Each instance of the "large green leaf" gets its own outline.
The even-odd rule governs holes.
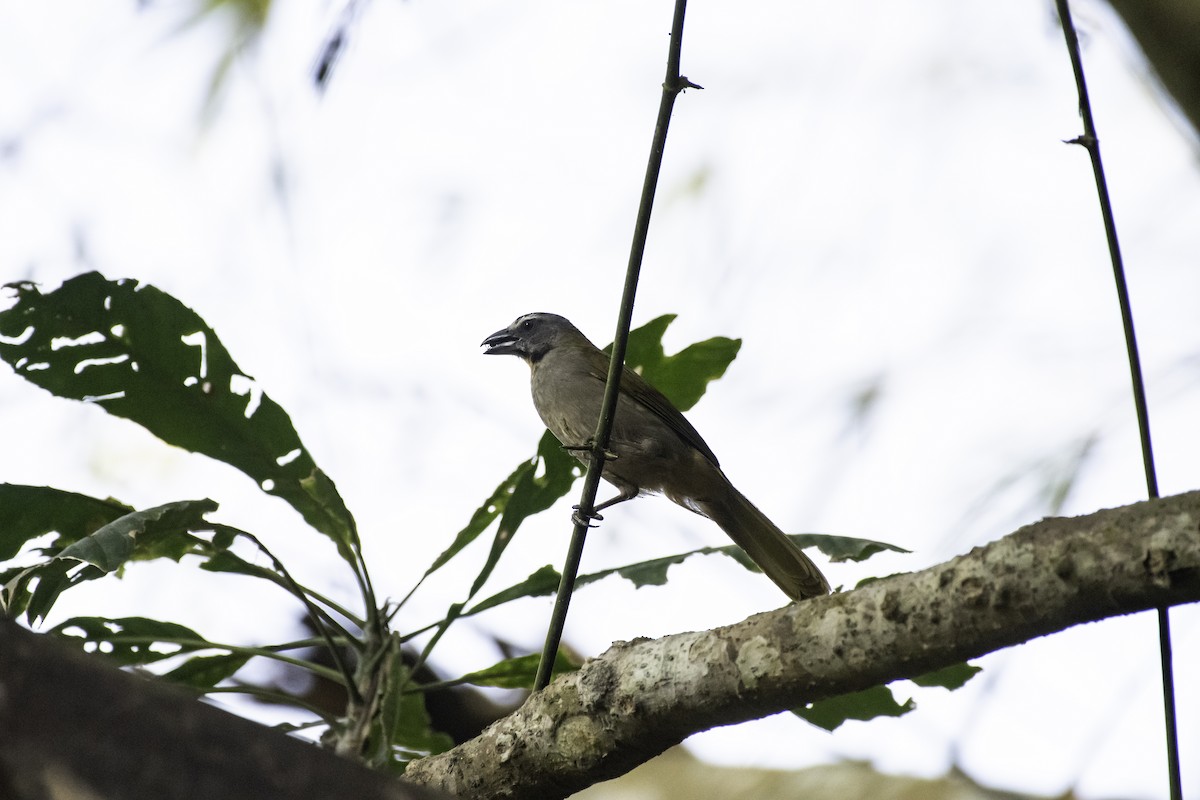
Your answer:
[[[134,509],[111,499],[104,500],[49,487],[6,484],[0,484],[0,561],[13,558],[27,542],[48,533],[58,534],[51,545],[60,547],[78,540]]]
[[[742,340],[723,337],[716,337],[692,344],[673,356],[666,356],[662,343],[666,330],[677,315],[670,314],[658,317],[630,332],[626,353],[625,366],[638,372],[682,411],[692,408],[703,395],[709,383],[723,375],[740,350]],[[604,352],[612,352],[610,344]]]
[[[211,328],[191,309],[154,287],[131,280],[110,281],[94,271],[73,278],[46,295],[29,283],[9,285],[18,293],[15,306],[0,313],[0,355],[19,375],[57,395],[91,403],[141,425],[166,442],[226,462],[252,477],[264,491],[282,498],[296,508],[313,527],[335,540],[343,557],[352,562],[357,539],[354,521],[330,479],[319,469],[300,440],[286,412],[258,388],[254,380],[238,367]]]

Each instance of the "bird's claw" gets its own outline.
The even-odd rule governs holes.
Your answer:
[[[599,526],[592,524],[592,521],[602,521],[604,516],[594,511],[586,515],[581,512],[579,504],[573,507],[572,521],[577,525],[582,525],[588,528],[595,528]]]

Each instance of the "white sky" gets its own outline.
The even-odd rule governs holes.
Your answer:
[[[328,93],[313,93],[308,70],[342,5],[315,1],[280,3],[259,46],[237,62],[207,123],[201,109],[227,30],[212,20],[188,26],[192,4],[78,0],[0,10],[0,279],[56,283],[86,269],[152,282],[198,310],[241,364],[290,413],[302,437],[356,513],[381,591],[400,597],[502,477],[531,452],[541,431],[519,362],[479,357],[478,341],[524,311],[549,310],[568,315],[600,344],[610,339],[665,61],[670,2],[366,2]],[[1145,497],[1119,319],[1086,153],[1060,143],[1080,133],[1070,69],[1050,3],[950,0],[691,3],[682,72],[706,87],[677,101],[634,322],[676,312],[667,351],[716,334],[744,338],[741,356],[691,414],[734,482],[785,529],[869,536],[916,552],[826,570],[834,584],[932,565],[1044,515],[1043,484],[1087,436],[1099,437],[1065,512],[1079,514]],[[921,709],[902,719],[849,724],[832,736],[785,716],[694,736],[693,749],[713,761],[790,766],[861,757],[886,770],[931,776],[956,763],[985,784],[1053,794],[1072,787],[1085,797],[1166,797],[1155,621],[1144,615],[1081,628],[980,659],[986,673],[959,693],[914,689]],[[1163,494],[1196,488],[1200,459],[1197,443],[1200,172],[1194,150],[1143,77],[1133,51],[1103,7],[1076,7],[1143,348]],[[260,532],[310,582],[351,596],[329,546],[231,468],[162,445],[133,425],[0,376],[5,429],[0,481],[58,486],[144,506],[207,495],[223,504],[215,518]],[[770,583],[717,558],[675,567],[669,587],[638,591],[614,582],[576,596],[566,638],[583,653],[597,654],[612,641],[730,623],[783,601]],[[240,580],[151,565],[67,599],[60,614],[151,614],[197,626],[212,639],[238,642],[292,636],[296,610],[281,597]],[[724,541],[717,528],[656,498],[619,508],[589,540],[587,571]],[[538,650],[550,609],[545,599],[463,624],[437,651],[445,671],[476,669],[498,659],[490,635]],[[1173,611],[1186,793],[1199,793],[1200,613]],[[563,558],[571,501],[521,530],[487,593]],[[421,625],[465,592],[478,560],[430,583],[401,625]],[[873,381],[882,389],[876,414],[856,425],[850,402]]]

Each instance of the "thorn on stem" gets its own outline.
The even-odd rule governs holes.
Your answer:
[[[693,82],[685,76],[678,76],[669,83],[664,83],[664,88],[676,92],[682,92],[689,88],[702,90],[704,87]]]

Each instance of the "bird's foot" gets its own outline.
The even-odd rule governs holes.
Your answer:
[[[595,446],[592,440],[587,441],[589,442],[579,445],[561,445],[564,450],[574,453],[579,452],[591,452]],[[603,453],[604,459],[609,461],[619,459],[618,454],[606,449]]]
[[[581,512],[579,505],[573,506],[572,520],[575,525],[582,525],[588,528],[595,528],[599,526],[592,524],[592,521],[602,521],[604,516],[593,511],[586,515]]]

